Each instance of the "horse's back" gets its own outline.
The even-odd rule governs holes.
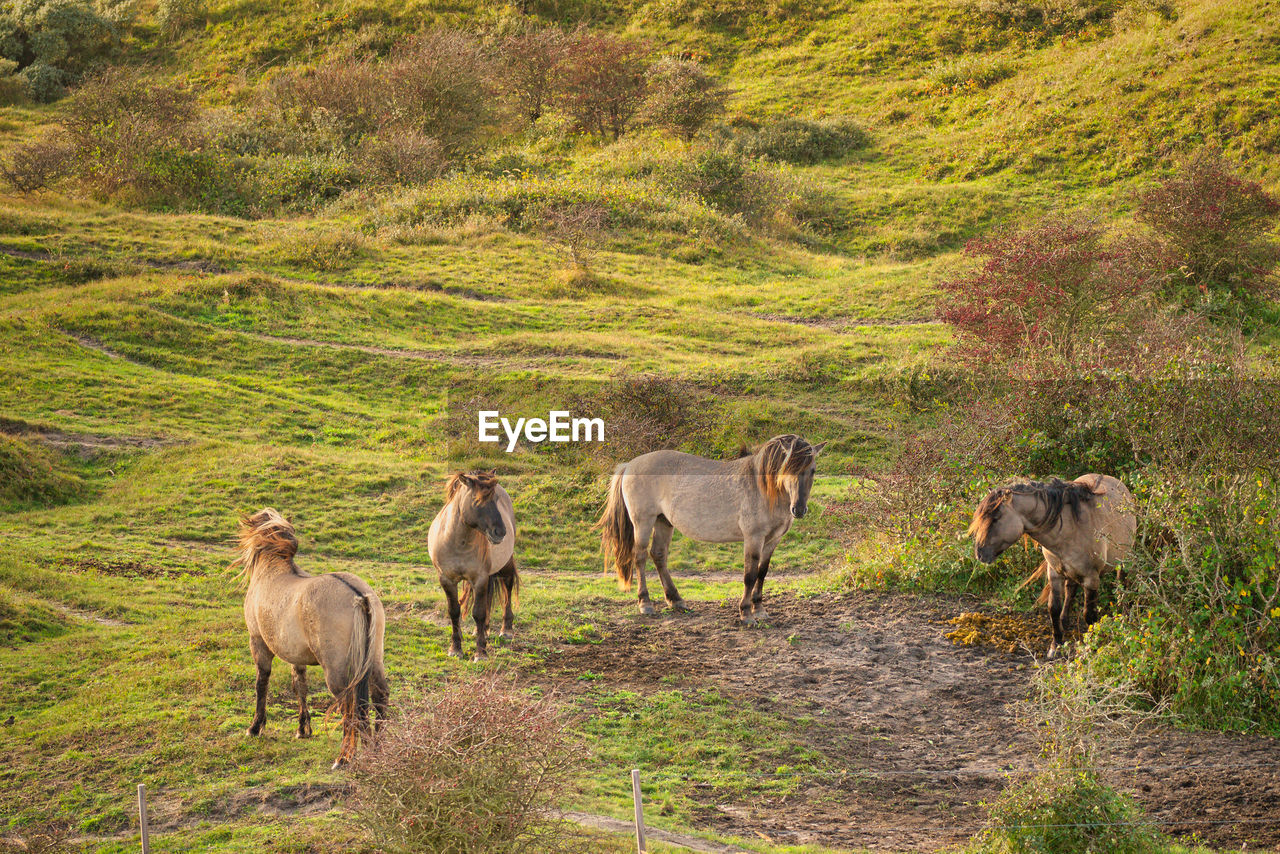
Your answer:
[[[1095,502],[1095,509],[1098,514],[1095,537],[1105,541],[1115,552],[1107,562],[1112,565],[1127,556],[1136,539],[1136,503],[1131,492],[1123,482],[1113,476],[1091,473],[1077,478],[1075,482],[1088,486],[1098,497]]]

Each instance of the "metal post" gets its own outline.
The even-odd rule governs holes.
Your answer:
[[[149,854],[149,839],[148,818],[146,802],[145,785],[140,783],[137,788],[138,796],[138,804],[140,820],[142,854]]]
[[[636,833],[638,854],[647,854],[640,782],[640,772],[637,768],[631,771]]]

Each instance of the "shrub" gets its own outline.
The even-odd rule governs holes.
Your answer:
[[[470,682],[454,682],[431,694],[404,702],[385,730],[352,764],[353,794],[349,805],[375,845],[388,852],[448,851],[456,854],[561,851],[571,832],[553,809],[577,764],[577,747],[569,740],[568,719],[551,697],[534,699],[513,686],[489,677]]]
[[[971,0],[970,9],[982,20],[998,29],[1011,29],[1048,35],[1073,34],[1089,26],[1107,22],[1126,4],[1126,0]]]
[[[948,298],[939,316],[959,333],[964,353],[980,361],[1019,362],[1034,372],[1073,369],[1091,348],[1096,351],[1126,331],[1125,319],[1137,311],[1145,281],[1123,265],[1123,255],[1102,245],[1103,233],[1099,226],[1084,220],[1049,217],[1028,228],[972,241],[966,247],[966,254],[985,258],[980,268],[940,283]]]
[[[602,414],[609,427],[605,442],[592,446],[599,456],[607,461],[633,457],[650,451],[668,448],[705,451],[718,424],[721,407],[713,398],[694,385],[685,381],[653,374],[624,374],[613,379],[584,409]]]
[[[569,39],[561,29],[546,26],[507,36],[498,41],[497,50],[503,68],[502,85],[505,92],[514,100],[519,113],[531,122],[536,122],[542,115],[547,105],[553,101],[562,88],[563,65],[569,53]]]
[[[693,195],[709,206],[727,215],[740,215],[750,222],[760,224],[774,220],[786,213],[790,205],[792,192],[782,175],[729,149],[711,148],[696,153],[691,157],[669,163],[663,170],[661,180],[677,192]]]
[[[12,0],[0,8],[0,57],[14,62],[31,98],[38,101],[52,101],[64,96],[67,86],[77,81],[80,75],[94,62],[110,55],[118,48],[120,34],[117,22],[112,15],[96,8],[87,0]]]
[[[360,160],[366,172],[376,179],[400,183],[421,183],[441,175],[447,165],[443,148],[439,141],[416,130],[391,128],[365,139],[360,152]]]
[[[668,57],[660,60],[651,67],[646,75],[647,93],[636,119],[642,124],[657,127],[691,140],[700,128],[713,118],[723,113],[729,92],[699,64],[693,61]]]
[[[1118,612],[1101,620],[1086,637],[1091,655],[1079,665],[1097,680],[1133,682],[1188,726],[1280,733],[1280,576],[1276,567],[1280,529],[1275,512],[1280,496],[1280,474],[1273,470],[1211,477],[1171,469],[1154,471],[1142,483],[1148,546],[1127,566],[1128,584],[1120,591]]]
[[[969,850],[977,854],[1030,854],[1037,852],[1132,854],[1157,854],[1168,850],[1169,840],[1161,835],[1153,822],[1144,821],[1142,812],[1132,799],[1105,785],[1096,769],[1101,746],[1098,734],[1104,723],[1136,723],[1128,705],[1133,692],[1128,685],[1118,688],[1090,682],[1083,672],[1066,667],[1039,669],[1033,679],[1034,699],[1025,705],[1021,715],[1023,726],[1033,726],[1044,738],[1039,770],[1030,780],[1008,786],[988,808],[988,823],[975,838]]]
[[[446,154],[452,157],[472,150],[497,117],[494,83],[495,69],[479,43],[469,35],[455,30],[437,29],[412,38],[394,48],[386,68],[390,115],[385,116],[384,123],[415,130],[438,140]]]
[[[367,241],[357,232],[346,229],[310,229],[288,238],[279,245],[279,257],[287,263],[319,271],[330,272],[350,268],[368,249]]]
[[[796,119],[783,119],[765,124],[735,129],[730,135],[733,145],[747,157],[763,157],[776,161],[804,165],[809,165],[845,156],[868,145],[871,139],[864,129],[854,121],[846,119],[831,119],[820,121]]]
[[[390,98],[385,73],[373,60],[352,58],[327,62],[313,69],[288,71],[274,77],[261,96],[257,106],[262,124],[278,122],[284,125],[286,133],[295,136],[295,140],[264,140],[267,150],[288,153],[295,147],[300,151],[331,153],[355,146],[367,135],[375,133],[384,121]]]
[[[60,133],[52,132],[35,141],[16,146],[7,160],[0,167],[0,173],[8,183],[21,192],[32,192],[42,189],[58,178],[68,173],[73,167],[74,148]]]
[[[556,95],[556,104],[572,117],[579,130],[617,139],[625,132],[643,100],[645,92],[645,72],[648,49],[646,44],[611,34],[579,28],[570,35],[563,70],[563,87]]]
[[[1175,175],[1137,196],[1137,218],[1153,230],[1155,244],[1147,262],[1158,269],[1168,295],[1187,307],[1200,306],[1211,313],[1244,311],[1275,291],[1274,271],[1280,260],[1280,244],[1268,234],[1280,220],[1280,200],[1266,191],[1259,183],[1239,177],[1232,164],[1213,151],[1202,151],[1181,162]]]
[[[156,19],[161,31],[171,36],[200,24],[208,14],[208,0],[158,0],[156,11]]]
[[[533,229],[549,242],[563,250],[572,269],[576,272],[585,272],[609,224],[609,213],[604,204],[594,199],[566,204],[544,203],[529,213],[529,220],[534,223]]]
[[[135,69],[115,67],[106,69],[88,80],[79,88],[61,113],[60,124],[77,160],[77,175],[102,195],[109,196],[127,188],[144,195],[149,189],[146,162],[159,152],[191,148],[188,124],[195,114],[195,101],[190,93],[148,78]]]

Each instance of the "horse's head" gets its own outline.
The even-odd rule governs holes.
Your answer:
[[[482,533],[490,543],[496,545],[502,542],[507,534],[507,528],[497,505],[496,496],[497,481],[493,472],[479,472],[463,473],[459,472],[450,477],[446,488],[447,500],[457,500],[463,522],[468,526]]]
[[[294,527],[288,519],[272,508],[264,508],[253,515],[241,518],[238,537],[240,550],[235,563],[241,566],[241,583],[246,584],[252,580],[255,570],[263,560],[291,561],[298,549],[298,543]]]
[[[990,492],[977,506],[968,531],[974,538],[976,559],[986,564],[992,564],[1001,553],[1020,539],[1026,530],[1026,520],[1013,506],[1013,490],[1008,487],[1000,487]]]
[[[811,444],[799,436],[788,434],[770,439],[758,453],[763,484],[767,496],[772,500],[776,497],[786,495],[792,517],[800,520],[805,514],[816,470],[816,461],[826,443]]]

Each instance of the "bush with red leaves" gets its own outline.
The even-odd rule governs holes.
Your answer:
[[[1105,352],[1109,340],[1124,332],[1126,318],[1137,309],[1148,285],[1123,252],[1104,245],[1102,228],[1086,220],[1049,217],[1023,230],[1007,232],[969,242],[965,253],[983,259],[980,267],[940,284],[948,298],[939,316],[960,334],[963,354],[977,361],[1051,372],[1082,367],[1081,362]]]
[[[1267,234],[1280,220],[1280,201],[1256,182],[1240,177],[1231,163],[1213,151],[1202,151],[1183,162],[1174,176],[1138,195],[1136,217],[1153,231],[1154,243],[1147,247],[1146,262],[1160,276],[1168,296],[1187,307],[1199,307],[1211,313],[1237,313],[1274,294],[1276,283],[1274,272],[1280,260],[1280,245]]]
[[[646,43],[606,33],[580,28],[570,35],[561,71],[560,88],[556,97],[557,105],[571,117],[580,130],[617,139],[626,131],[645,97],[649,50]]]

